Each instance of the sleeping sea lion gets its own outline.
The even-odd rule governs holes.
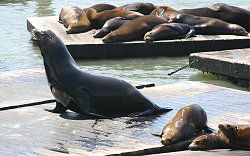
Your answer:
[[[118,7],[115,6],[110,4],[100,3],[102,4],[96,4],[87,8],[82,9],[85,11],[90,8],[91,8],[95,9],[97,13],[100,12],[108,10],[112,10]]]
[[[101,38],[105,36],[112,31],[116,30],[118,28],[125,23],[129,21],[131,21],[123,17],[114,17],[116,18],[111,19],[106,22],[105,23],[101,29],[95,34],[94,35],[93,37],[96,38]]]
[[[143,16],[143,14],[137,12],[131,11],[127,11],[121,10],[123,11],[115,10],[108,10],[97,13],[95,9],[91,8],[89,8],[88,10],[87,8],[86,14],[91,23],[92,27],[96,29],[98,29],[102,28],[105,22],[115,17],[123,17],[129,19],[134,19],[138,17]]]
[[[65,24],[64,25],[67,29],[66,28],[66,33],[70,34],[73,33],[79,33],[89,31],[91,28],[91,24],[84,11],[78,7],[74,6],[66,6],[62,8],[59,17],[59,23]]]
[[[215,18],[205,17],[201,17],[188,14],[185,14],[175,10],[173,8],[166,6],[160,6],[162,7],[157,7],[153,12],[152,10],[151,15],[162,16],[167,19],[168,23],[183,23],[187,24],[191,26],[195,29],[196,33],[196,34],[205,35],[234,35],[247,36],[248,32],[242,27],[236,24],[231,24],[221,20]]]
[[[219,19],[227,22],[230,23],[238,24],[239,25],[246,29],[249,33],[250,29],[250,11],[249,11],[245,9],[233,6],[228,5],[223,3],[218,3],[216,4],[215,4],[210,7],[206,7],[191,9],[186,9],[178,10],[182,13],[189,14],[197,16],[210,17]]]
[[[159,40],[179,39],[188,38],[194,36],[195,32],[195,30],[189,25],[181,23],[162,23],[164,24],[160,24],[154,27],[151,31],[147,32],[144,36],[144,40],[147,42]]]
[[[141,40],[147,32],[154,28],[155,26],[159,24],[166,23],[167,21],[163,17],[159,17],[151,15],[144,15],[146,16],[139,17],[133,20],[127,22],[117,29],[113,31],[104,37],[102,41],[105,43],[125,42],[128,41]]]
[[[48,83],[51,91],[56,100],[56,108],[50,111],[57,113],[61,113],[69,109],[75,112],[93,116],[94,117],[102,118],[111,117],[132,115],[137,116],[146,116],[173,110],[168,108],[161,108],[154,104],[144,96],[134,87],[125,81],[110,77],[100,76],[90,74],[81,70],[78,66],[61,40],[50,30],[44,31],[33,30],[33,39],[38,45],[41,51],[43,58]]]
[[[207,124],[207,117],[206,113],[201,106],[200,106],[196,104],[190,104],[186,106],[185,106],[178,110],[174,117],[165,125],[162,131],[161,138],[161,143],[164,145],[170,145],[176,143],[180,141],[186,140],[190,138],[196,133],[200,131],[208,129]]]
[[[119,7],[118,7],[114,10],[122,10],[131,11],[135,11],[145,15],[148,15],[157,7],[151,3],[135,2],[133,3],[132,3]]]

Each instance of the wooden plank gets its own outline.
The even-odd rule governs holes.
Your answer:
[[[210,36],[212,35],[198,35],[194,37],[186,39],[166,40],[149,43],[145,43],[144,41],[138,41],[119,43],[109,44],[105,44],[99,39],[93,38],[93,34],[98,30],[92,30],[85,33],[73,34],[66,34],[65,28],[62,24],[58,23],[58,16],[52,16],[48,17],[27,17],[27,28],[29,32],[34,28],[43,30],[48,29],[52,30],[62,40],[69,50],[73,57],[78,58],[99,58],[122,57],[134,57],[157,56],[184,55],[187,55],[194,52],[207,51],[221,50],[241,48],[245,48],[250,47],[249,40],[250,42],[250,35],[246,36],[222,35]]]
[[[0,155],[63,155],[67,154],[76,155],[101,155],[119,153],[138,150],[155,147],[161,147],[159,138],[152,136],[151,132],[160,131],[164,126],[180,107],[190,103],[196,103],[202,106],[208,114],[208,126],[217,129],[218,123],[226,123],[248,125],[250,124],[250,110],[248,109],[250,105],[249,92],[225,88],[197,82],[185,82],[181,83],[166,85],[144,89],[141,89],[142,93],[158,105],[162,107],[172,107],[174,110],[166,114],[156,116],[137,118],[124,117],[111,120],[100,120],[96,121],[69,111],[60,115],[47,112],[45,108],[49,109],[55,107],[54,103],[50,104],[3,111],[0,111],[1,133]],[[52,97],[47,84],[46,79],[40,70],[26,70],[23,74],[19,72],[10,72],[0,75],[0,106],[6,105],[6,103],[11,103],[28,102],[38,100],[50,99]],[[244,151],[216,150],[216,152],[211,152],[210,155],[230,154],[239,155],[243,153],[249,155],[249,151]],[[208,152],[195,152],[185,151],[184,154],[205,154]],[[173,154],[180,154],[178,152]]]
[[[238,49],[236,50],[230,50],[222,51],[208,52],[196,53],[190,54],[189,59],[190,62],[193,62],[195,60],[199,61],[195,63],[190,67],[195,68],[204,71],[222,75],[224,75],[228,76],[238,83],[242,83],[241,85],[246,86],[244,87],[249,87],[250,81],[250,49]]]

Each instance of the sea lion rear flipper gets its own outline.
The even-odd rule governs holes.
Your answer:
[[[54,113],[62,113],[66,111],[67,109],[65,106],[58,102],[56,102],[56,107],[52,110],[48,109],[44,109],[44,110]]]

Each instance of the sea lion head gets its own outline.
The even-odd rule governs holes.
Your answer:
[[[208,140],[208,136],[206,135],[202,135],[194,139],[190,145],[187,147],[191,150],[208,150],[209,145],[211,141]]]

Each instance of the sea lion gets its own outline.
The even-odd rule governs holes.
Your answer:
[[[219,124],[218,126],[219,128],[224,134],[228,139],[230,144],[236,149],[245,150],[250,150],[250,127],[241,127],[228,124]]]
[[[73,33],[77,33],[89,31],[91,28],[91,24],[84,11],[78,7],[74,6],[66,6],[62,8],[59,17],[59,23],[65,24],[64,25],[67,29],[66,28],[66,33],[70,34]]]
[[[210,7],[206,7],[191,9],[185,9],[179,10],[180,12],[197,16],[210,17],[219,19],[227,22],[230,23],[238,24],[239,25],[246,29],[249,33],[250,29],[250,11],[246,10],[242,8],[237,7],[228,5],[223,3],[219,3],[215,4]]]
[[[188,148],[191,150],[203,150],[220,149],[230,149],[231,147],[229,141],[226,136],[222,133],[219,129],[217,133],[205,134],[202,135],[195,138],[189,146]]]
[[[164,24],[160,24],[154,27],[151,31],[147,32],[144,36],[144,40],[147,42],[159,40],[177,39],[188,38],[195,35],[195,30],[189,25],[181,23],[162,23]]]
[[[50,111],[57,113],[61,113],[69,109],[75,112],[84,114],[99,118],[122,116],[130,115],[131,114],[135,116],[145,116],[169,111],[172,109],[166,108],[161,108],[154,104],[144,96],[134,87],[125,81],[110,77],[100,76],[90,74],[81,70],[80,69],[61,40],[50,30],[43,31],[33,30],[33,39],[38,45],[42,53],[48,83],[52,93],[56,100],[56,105],[55,109]]]
[[[143,14],[137,12],[131,11],[124,11],[114,10],[108,10],[97,13],[95,9],[91,8],[89,8],[88,10],[87,8],[86,14],[91,23],[92,27],[96,29],[98,29],[102,28],[105,22],[115,17],[123,17],[129,19],[134,19],[138,17],[143,16]]]
[[[133,20],[127,22],[117,29],[113,31],[104,37],[102,41],[105,43],[124,42],[128,41],[141,40],[145,34],[145,33],[149,31],[157,25],[160,24],[168,22],[163,17],[159,17],[151,15],[144,15],[146,16],[139,17]]]
[[[104,4],[100,3],[102,4],[96,4],[87,8],[82,9],[85,11],[90,8],[91,8],[95,9],[97,13],[100,12],[108,10],[112,10],[118,7],[115,6],[110,4]]]
[[[118,28],[125,23],[129,21],[131,21],[123,17],[114,17],[116,18],[111,19],[106,22],[105,23],[101,29],[95,34],[94,35],[93,37],[96,38],[101,38],[105,36],[112,31],[116,30]]]
[[[156,7],[154,4],[150,3],[134,2],[135,3],[131,3],[120,7],[118,7],[114,10],[122,10],[131,11],[135,11],[145,15],[149,15]]]
[[[166,18],[169,23],[183,23],[187,24],[191,26],[195,29],[196,33],[196,34],[205,35],[234,35],[247,36],[248,32],[242,27],[236,24],[231,24],[221,20],[215,18],[205,17],[201,17],[188,14],[185,14],[175,10],[173,8],[166,6],[160,6],[162,7],[157,7],[153,12],[152,10],[151,15],[164,16],[162,17]]]
[[[206,113],[200,105],[194,104],[190,104],[186,106],[185,106],[178,110],[174,117],[165,125],[160,136],[161,136],[161,143],[164,145],[170,145],[176,143],[180,141],[186,140],[190,138],[196,133],[203,130],[207,129],[207,117]]]

